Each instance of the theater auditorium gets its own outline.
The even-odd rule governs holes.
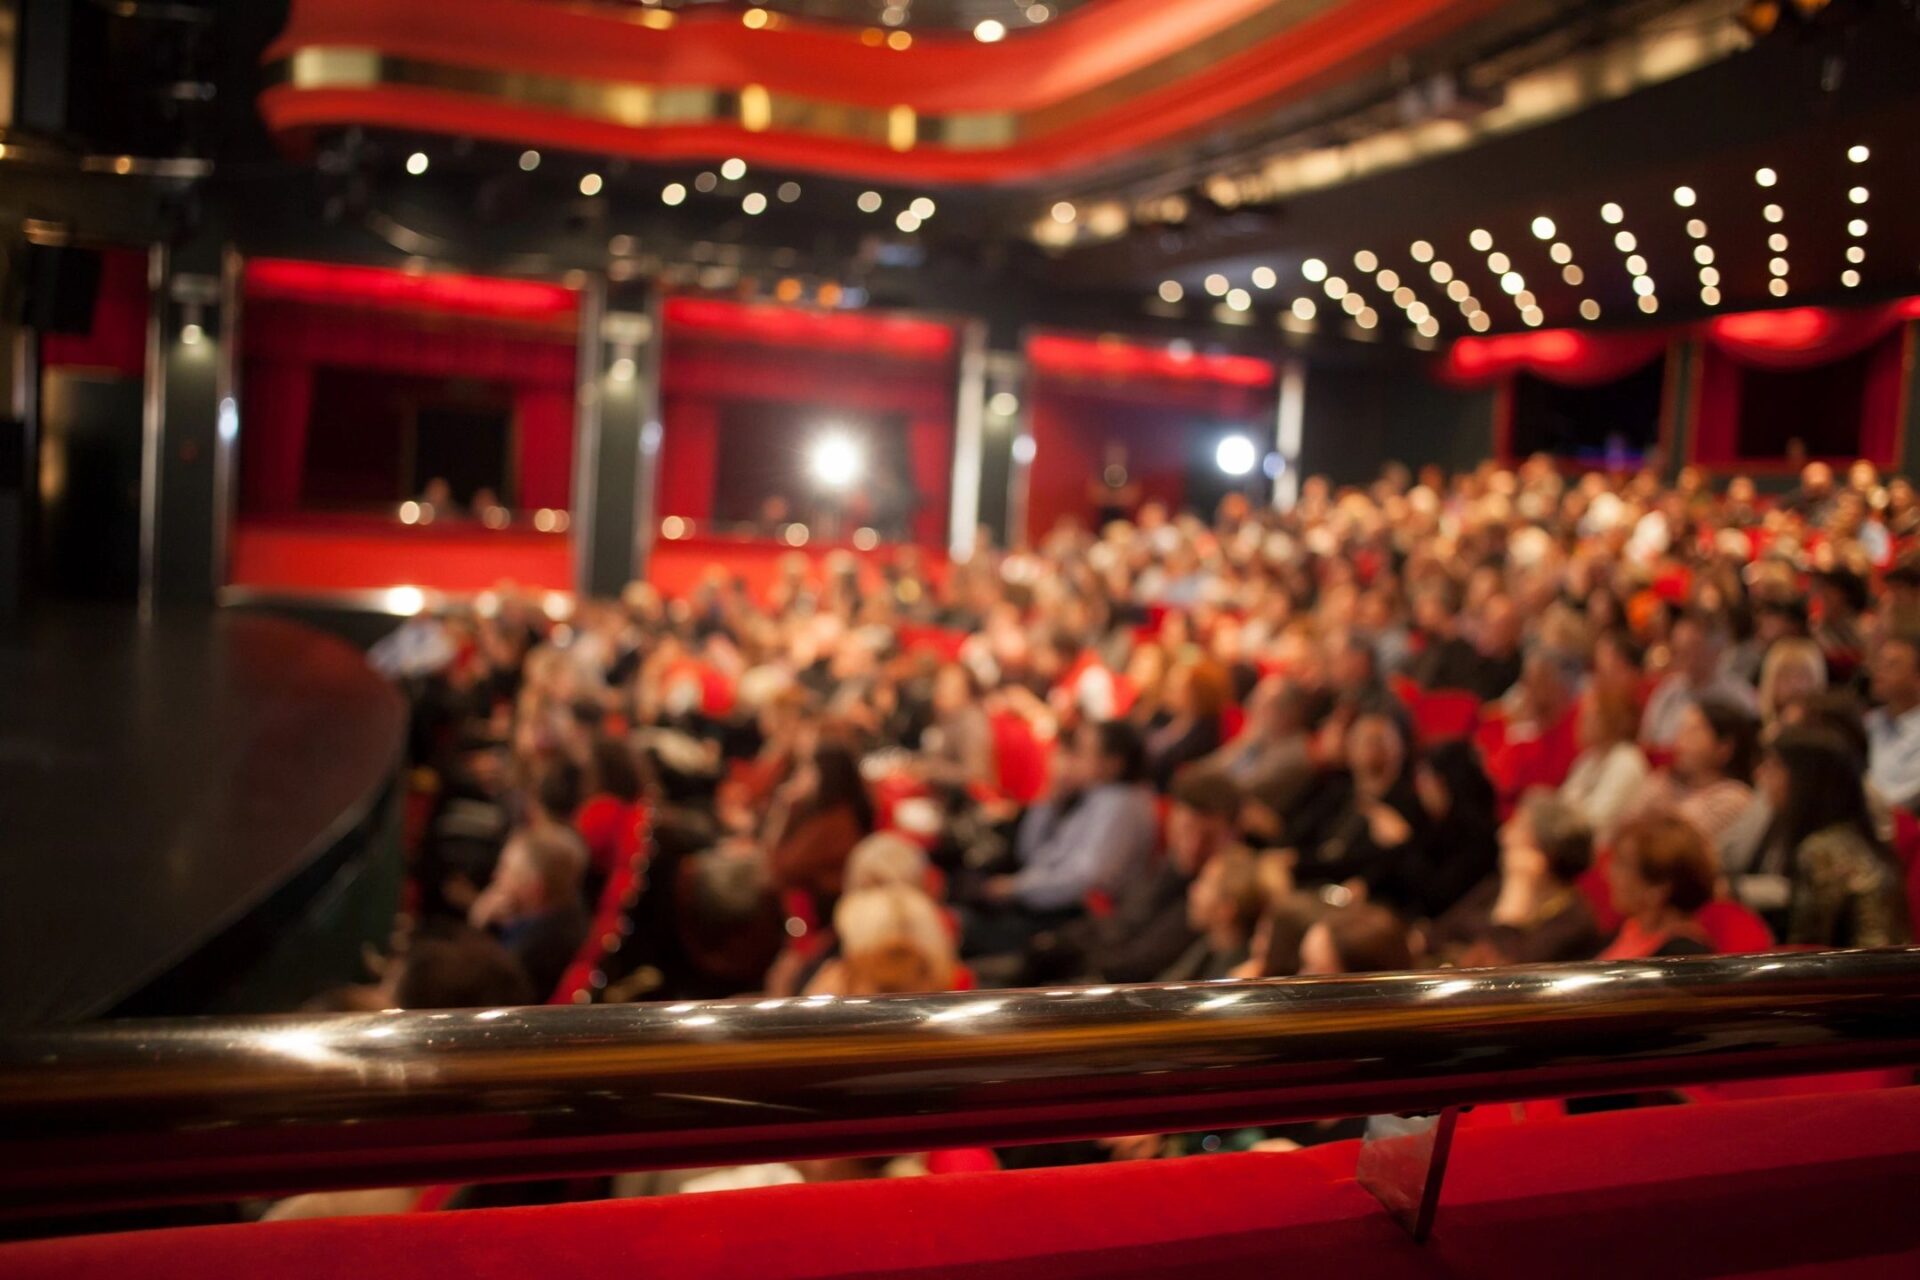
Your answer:
[[[816,1280],[1233,1277],[1913,1277],[1920,1260],[1920,2],[1850,0],[0,0],[0,1277]]]

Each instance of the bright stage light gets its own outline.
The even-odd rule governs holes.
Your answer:
[[[822,486],[831,489],[847,489],[857,483],[865,473],[865,455],[858,441],[845,433],[835,431],[816,438],[808,449],[808,469],[815,481]]]
[[[1243,435],[1231,435],[1221,440],[1216,448],[1215,459],[1221,470],[1229,476],[1240,477],[1251,473],[1258,460],[1257,449],[1253,442]]]

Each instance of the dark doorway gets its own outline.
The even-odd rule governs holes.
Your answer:
[[[479,489],[491,489],[498,501],[509,501],[511,415],[502,405],[427,403],[419,405],[414,421],[411,491],[420,493],[431,478],[445,478],[458,504],[467,505]]]
[[[1863,401],[1874,351],[1870,349],[1849,358],[1801,370],[1742,369],[1737,436],[1738,453],[1741,458],[1779,458],[1789,456],[1791,442],[1799,439],[1813,456],[1852,457],[1860,453]]]
[[[456,503],[464,508],[480,488],[490,488],[500,502],[512,506],[516,488],[511,467],[514,403],[511,385],[480,380],[440,378],[344,367],[316,368],[302,484],[302,504],[311,508],[383,507],[420,494],[432,478],[447,479]]]
[[[142,460],[142,384],[139,379],[49,368],[41,382],[40,513],[40,580],[49,594],[71,598],[132,601],[138,592]]]
[[[1510,449],[1516,458],[1541,453],[1591,464],[1619,467],[1637,465],[1658,444],[1666,361],[1659,358],[1625,377],[1595,386],[1565,386],[1523,373],[1513,379]]]

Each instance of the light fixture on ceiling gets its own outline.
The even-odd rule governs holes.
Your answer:
[[[1673,193],[1673,198],[1676,205],[1685,208],[1693,207],[1697,200],[1697,193],[1689,186],[1683,185],[1676,188]]]
[[[675,182],[669,184],[663,188],[661,196],[662,202],[669,206],[677,206],[683,203],[687,197],[687,188],[681,183]]]
[[[1318,283],[1327,277],[1328,269],[1323,261],[1317,258],[1308,258],[1301,263],[1301,273],[1307,280]]]
[[[998,20],[989,18],[978,22],[973,30],[973,36],[978,42],[990,44],[998,42],[1006,36],[1007,30],[1004,24]]]
[[[1552,219],[1544,215],[1534,217],[1531,226],[1532,231],[1536,238],[1543,241],[1552,241],[1557,231],[1556,225]]]
[[[1602,206],[1600,213],[1603,221],[1616,226],[1624,220],[1624,210],[1618,203],[1608,202]]]
[[[1251,274],[1251,281],[1254,286],[1263,290],[1275,288],[1278,281],[1278,276],[1274,269],[1268,266],[1263,265],[1255,268]]]
[[[417,151],[410,154],[405,165],[406,170],[410,175],[418,176],[425,173],[429,166],[429,157],[423,152]]]
[[[861,193],[857,199],[856,204],[860,211],[870,214],[876,212],[882,207],[883,199],[877,191],[868,190]]]
[[[580,178],[578,188],[581,194],[587,196],[595,196],[602,190],[603,180],[599,174],[589,172]]]
[[[1172,305],[1179,302],[1184,298],[1184,287],[1177,281],[1169,279],[1162,282],[1158,289],[1158,295],[1162,301]]]
[[[720,176],[729,181],[738,181],[747,174],[747,163],[742,159],[735,157],[724,161],[720,167]]]
[[[519,168],[525,172],[531,172],[538,168],[541,161],[541,154],[536,150],[529,149],[522,152],[518,161]]]

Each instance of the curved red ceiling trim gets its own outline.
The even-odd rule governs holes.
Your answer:
[[[922,38],[906,51],[868,48],[849,31],[750,31],[731,20],[698,16],[664,31],[570,13],[524,0],[482,0],[474,6],[431,0],[368,9],[346,0],[298,0],[287,31],[266,55],[271,62],[307,48],[348,47],[429,61],[584,77],[616,69],[621,82],[671,84],[698,69],[700,83],[736,88],[755,83],[773,91],[870,106],[907,105],[926,118],[949,112],[1007,113],[1014,102],[1042,103],[1139,68],[1145,53],[1174,53],[1181,45],[1154,45],[1174,12],[1186,32],[1213,30],[1272,0],[1117,0],[1090,8],[1047,30],[989,46],[967,39]],[[655,160],[699,160],[734,154],[755,163],[885,180],[972,183],[1021,181],[1088,165],[1155,144],[1263,102],[1313,91],[1382,61],[1500,5],[1504,0],[1336,0],[1332,7],[1158,90],[1128,95],[1078,121],[1015,144],[966,150],[924,143],[902,151],[857,141],[803,133],[746,130],[731,122],[637,126],[444,89],[396,85],[361,88],[270,87],[258,100],[269,127],[279,132],[353,125],[409,129]],[[532,11],[567,39],[531,38],[529,57],[497,31],[481,40],[473,8],[525,15]],[[651,58],[605,66],[597,38],[578,48],[583,20],[612,45],[649,49]],[[651,64],[665,64],[658,81],[645,78]]]
[[[291,300],[339,306],[371,306],[546,323],[576,321],[579,296],[571,289],[541,282],[440,273],[415,274],[387,268],[294,260],[255,258],[245,263],[244,292],[247,298]]]
[[[1259,357],[1217,353],[1195,353],[1107,338],[1087,338],[1056,334],[1043,334],[1028,338],[1026,353],[1033,372],[1077,379],[1132,381],[1147,379],[1187,382],[1206,382],[1243,387],[1265,387],[1275,382],[1274,364]]]

